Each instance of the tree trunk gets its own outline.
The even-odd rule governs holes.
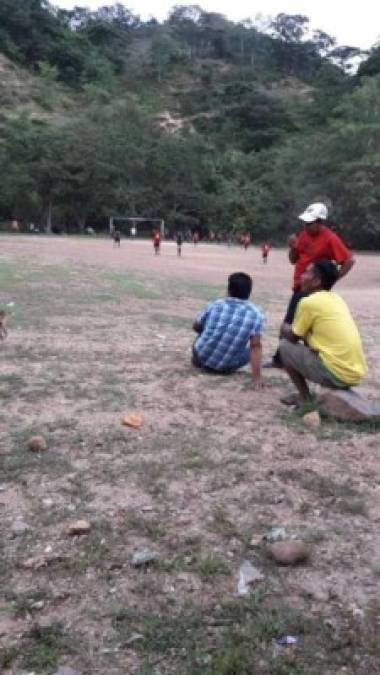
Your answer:
[[[87,217],[81,216],[77,219],[79,231],[80,234],[84,234],[85,226],[86,222],[86,218]]]
[[[53,201],[49,200],[47,214],[46,229],[46,233],[49,233],[49,235],[52,231],[52,202]]]

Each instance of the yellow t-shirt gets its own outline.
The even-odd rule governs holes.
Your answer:
[[[367,370],[367,366],[359,333],[348,308],[342,298],[332,291],[318,291],[302,299],[298,305],[292,326],[292,330],[294,334],[304,339],[309,347],[318,354],[324,366],[341,381],[348,385],[358,384]]]

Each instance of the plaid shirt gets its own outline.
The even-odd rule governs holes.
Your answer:
[[[253,336],[260,336],[264,330],[265,318],[261,308],[254,305],[247,301],[229,297],[224,299],[219,299],[208,304],[197,317],[197,322],[202,326],[202,332],[195,342],[194,347],[202,365],[217,370],[232,370],[247,364],[249,357],[248,340]]]

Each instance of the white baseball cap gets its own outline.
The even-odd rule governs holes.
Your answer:
[[[310,223],[320,219],[321,220],[327,220],[328,214],[328,210],[325,204],[321,203],[314,203],[309,205],[303,213],[299,215],[299,219],[300,219],[307,223]]]

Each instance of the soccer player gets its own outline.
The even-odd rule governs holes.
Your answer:
[[[183,237],[181,232],[177,232],[176,238],[177,248],[177,256],[180,257],[181,257],[181,252],[183,240]]]
[[[193,330],[199,334],[194,343],[192,361],[194,366],[216,373],[225,374],[233,372],[250,362],[254,388],[261,389],[263,385],[261,370],[262,349],[261,338],[264,327],[265,319],[261,308],[252,304],[248,301],[252,288],[252,280],[250,276],[241,272],[228,276],[228,296],[223,299],[218,299],[208,304],[200,313],[193,324]]]
[[[262,256],[263,264],[267,264],[267,261],[269,253],[271,249],[271,246],[268,242],[264,242],[261,246]]]
[[[159,255],[160,251],[161,238],[160,233],[159,231],[155,230],[153,236],[153,243],[155,255]]]
[[[121,232],[118,230],[114,230],[113,233],[113,238],[114,246],[120,247],[121,243]]]

